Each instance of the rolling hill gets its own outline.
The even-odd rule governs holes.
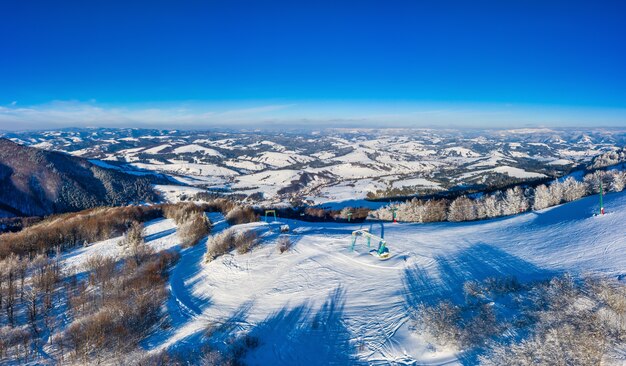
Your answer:
[[[117,205],[157,200],[148,178],[135,176],[118,171],[97,166],[84,159],[59,152],[48,151],[21,145],[6,139],[0,139],[0,216],[8,217],[17,216],[43,216],[55,213],[74,211],[104,205]]]

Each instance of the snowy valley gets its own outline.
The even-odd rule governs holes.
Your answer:
[[[572,365],[625,364],[626,336],[626,204],[623,139],[621,130],[580,133],[550,130],[456,131],[330,131],[298,135],[214,132],[192,136],[176,131],[86,129],[8,134],[12,141],[57,152],[45,154],[3,143],[24,156],[44,156],[45,177],[57,172],[56,161],[83,166],[86,172],[114,171],[134,186],[153,180],[160,199],[113,207],[97,207],[34,219],[0,236],[0,364],[211,365],[551,365],[567,359]],[[427,198],[433,193],[471,188],[473,193],[453,198]],[[392,204],[375,198],[422,195],[418,198]],[[288,211],[296,199],[302,211]]]
[[[339,206],[346,201],[434,194],[447,191],[492,189],[530,180],[547,180],[564,175],[600,154],[616,150],[626,145],[626,131],[622,129],[560,129],[531,128],[527,129],[460,130],[444,129],[340,129],[274,132],[269,130],[199,131],[120,129],[72,129],[4,134],[14,142],[40,148],[61,151],[87,159],[100,166],[124,171],[137,175],[161,173],[171,177],[172,184],[163,186],[161,191],[179,194],[182,186],[228,194],[251,203],[264,204],[291,203],[323,204],[332,203]]]

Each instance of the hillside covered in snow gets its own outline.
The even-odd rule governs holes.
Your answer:
[[[157,171],[169,175],[176,183],[227,194],[256,203],[302,202],[316,204],[373,198],[389,198],[467,189],[484,190],[532,180],[550,179],[563,176],[582,164],[588,163],[597,155],[618,150],[626,145],[626,132],[622,129],[535,129],[456,130],[450,129],[333,129],[314,131],[198,131],[119,129],[68,129],[53,131],[34,131],[4,134],[15,142],[41,148],[61,151],[88,159],[99,165],[140,175]]]
[[[553,342],[574,342],[557,357],[569,357],[589,345],[569,336],[558,316],[583,319],[594,314],[593,322],[580,324],[591,329],[578,329],[579,334],[603,332],[604,346],[587,355],[593,360],[602,359],[607,365],[625,362],[622,332],[626,332],[625,314],[619,305],[626,275],[626,232],[622,223],[626,220],[626,193],[613,193],[605,196],[606,215],[596,217],[600,205],[594,196],[551,208],[499,219],[465,223],[399,224],[373,220],[362,223],[314,223],[292,220],[235,224],[233,213],[208,212],[213,227],[209,237],[190,247],[181,245],[188,229],[180,213],[146,222],[142,235],[146,248],[142,254],[128,245],[130,236],[116,236],[62,252],[46,263],[60,273],[58,292],[52,290],[53,305],[34,320],[41,340],[30,355],[21,359],[18,343],[7,342],[6,352],[21,361],[63,360],[63,364],[80,360],[74,352],[84,352],[92,361],[130,364],[152,362],[204,364],[232,362],[254,365],[397,364],[414,365],[496,364],[510,352],[533,343],[533,359],[549,364]],[[162,303],[150,313],[154,325],[145,329],[134,348],[125,346],[123,353],[89,353],[89,347],[73,351],[72,334],[81,334],[76,322],[104,321],[94,315],[80,319],[80,296],[64,300],[66,291],[85,293],[87,306],[112,289],[119,289],[117,281],[107,282],[103,272],[108,258],[121,267],[122,283],[136,287],[132,267],[154,279],[150,296]],[[392,257],[383,261],[368,253],[379,244],[359,238],[351,251],[353,231],[365,229],[384,239]],[[236,243],[212,256],[206,254],[226,239]],[[14,320],[28,322],[28,312],[15,312]],[[159,262],[163,266],[163,276],[148,271]],[[109,350],[107,342],[81,345]],[[158,252],[170,253],[160,262],[150,258]],[[36,271],[26,277],[27,287],[38,278]],[[35,299],[36,309],[46,304],[45,297]],[[25,329],[0,327],[4,335],[16,336],[7,329]],[[8,314],[1,313],[0,322],[6,326]],[[7,258],[2,265],[13,265],[15,259]],[[56,335],[45,335],[53,328]],[[156,208],[145,211],[153,215]]]

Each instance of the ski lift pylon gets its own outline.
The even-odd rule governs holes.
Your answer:
[[[367,241],[368,248],[370,248],[372,238],[378,242],[378,248],[370,250],[370,254],[376,257],[381,260],[390,259],[391,255],[387,246],[386,245],[386,241],[385,239],[372,234],[366,229],[360,229],[352,232],[352,240],[351,251],[353,251],[355,247],[358,236],[366,237]]]

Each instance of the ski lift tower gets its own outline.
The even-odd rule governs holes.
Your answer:
[[[391,202],[390,205],[390,210],[392,211],[393,223],[397,224],[398,223],[397,218],[397,208],[395,206],[391,206]]]
[[[268,214],[273,214],[274,220],[275,221],[277,221],[277,217],[276,212],[275,210],[266,210],[265,213],[265,222],[268,222]]]
[[[369,254],[376,257],[381,260],[385,260],[390,258],[391,254],[386,246],[387,242],[384,238],[372,234],[366,229],[361,229],[352,232],[352,244],[349,250],[353,251],[355,247],[358,236],[365,237],[367,240],[367,245],[370,249],[372,239],[379,243],[377,249],[370,250]]]
[[[604,215],[605,213],[604,207],[603,204],[603,194],[604,194],[603,190],[602,179],[600,179],[600,191],[599,195],[600,203],[600,215]]]

